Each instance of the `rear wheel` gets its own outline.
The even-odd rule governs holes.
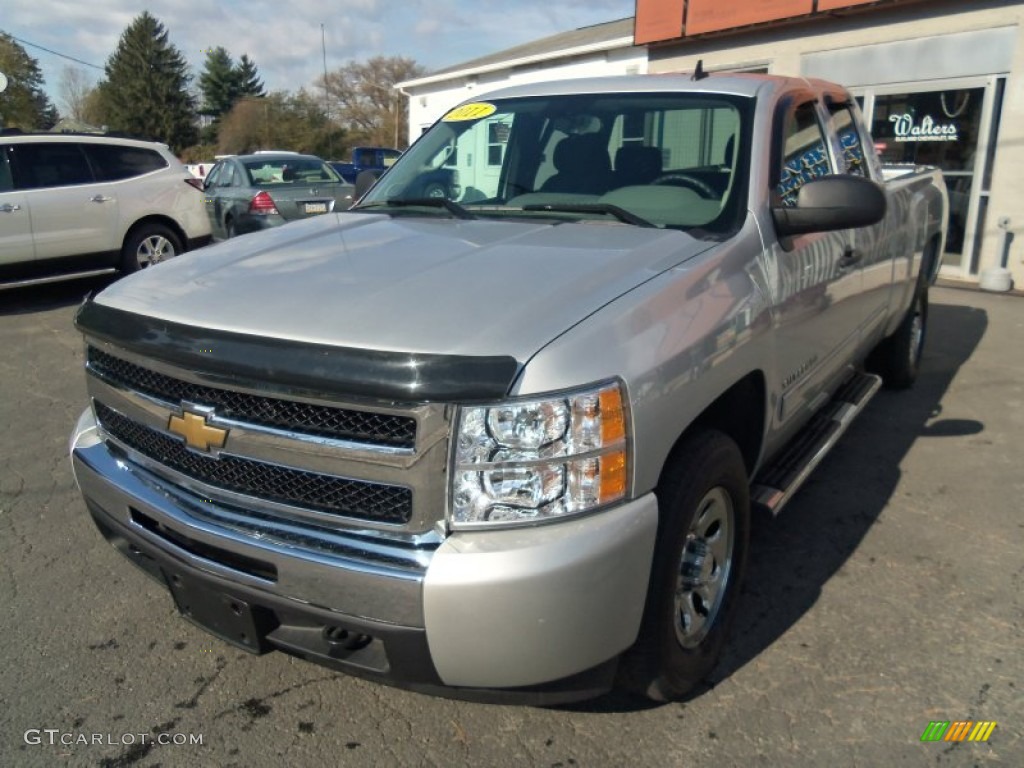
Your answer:
[[[158,223],[144,223],[132,230],[127,237],[122,248],[122,267],[125,272],[134,272],[178,255],[183,251],[179,238],[169,227]]]
[[[749,544],[749,485],[743,458],[735,442],[719,431],[706,431],[689,438],[675,450],[656,491],[659,504],[659,530],[645,612],[639,639],[624,657],[618,673],[621,686],[660,702],[681,698],[710,674],[720,655],[736,608]]]
[[[912,304],[897,330],[878,345],[868,360],[868,367],[882,376],[883,382],[889,389],[904,389],[910,387],[917,378],[926,336],[928,311],[928,293],[927,284],[922,280],[919,284]]]

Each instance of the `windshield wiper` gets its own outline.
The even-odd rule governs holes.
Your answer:
[[[465,208],[453,201],[443,197],[425,197],[421,198],[391,198],[384,201],[376,201],[356,206],[352,210],[358,210],[371,207],[411,207],[415,206],[439,208],[445,208],[456,218],[468,220],[477,218]]]
[[[647,220],[642,218],[619,206],[607,203],[581,203],[577,204],[569,203],[548,203],[544,204],[530,204],[522,206],[522,211],[535,211],[581,213],[600,213],[613,216],[625,223],[642,227],[656,227],[656,225]]]

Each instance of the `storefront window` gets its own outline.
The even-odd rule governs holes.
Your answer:
[[[872,134],[883,163],[904,163],[934,165],[942,169],[949,193],[950,208],[945,264],[959,263],[963,257],[970,199],[976,165],[976,158],[985,88],[962,89],[877,96],[874,103]]]

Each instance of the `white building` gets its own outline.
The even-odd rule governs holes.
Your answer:
[[[502,51],[399,84],[399,89],[409,97],[409,136],[412,141],[451,108],[477,93],[517,84],[556,79],[643,73],[647,71],[647,52],[645,46],[634,46],[634,18],[628,18],[562,33]]]

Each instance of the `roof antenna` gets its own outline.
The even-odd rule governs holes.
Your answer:
[[[696,67],[691,77],[691,81],[698,81],[706,78],[710,75],[703,70],[703,63],[702,59],[697,61]]]

